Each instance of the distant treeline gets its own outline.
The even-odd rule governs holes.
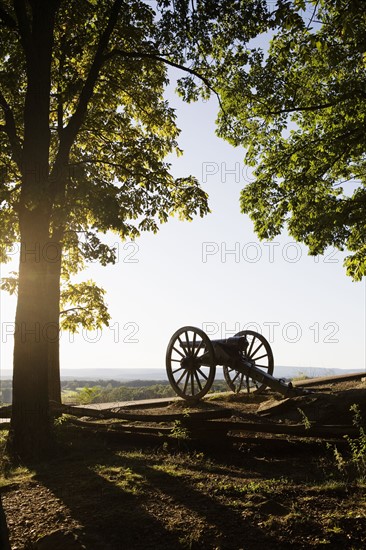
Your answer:
[[[113,380],[98,380],[96,381],[75,380],[71,381],[62,381],[62,387],[63,401],[83,404],[94,403],[101,403],[119,401],[132,401],[146,399],[164,398],[176,396],[168,381],[147,381],[142,380],[123,382],[123,383]],[[211,389],[212,392],[227,391],[228,388],[225,382],[219,380],[215,381]]]
[[[83,379],[81,380],[75,379],[73,380],[61,380],[61,388],[67,390],[76,390],[85,387],[98,386],[98,387],[110,389],[115,388],[122,386],[131,387],[136,387],[149,386],[157,384],[162,385],[169,385],[169,382],[164,380],[142,380],[124,381],[109,379],[111,380],[101,379],[87,380]]]

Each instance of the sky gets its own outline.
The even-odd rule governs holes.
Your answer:
[[[121,242],[113,235],[108,236],[109,243],[117,243],[118,259],[116,265],[105,267],[93,264],[77,277],[79,281],[91,278],[107,290],[106,299],[112,319],[109,327],[97,332],[82,331],[78,334],[62,333],[61,338],[61,366],[64,371],[69,368],[164,368],[166,347],[172,334],[185,324],[203,328],[210,338],[225,338],[241,330],[250,329],[262,333],[270,342],[274,355],[275,364],[285,366],[361,369],[365,367],[365,328],[366,320],[365,281],[355,284],[346,274],[342,265],[344,254],[330,248],[323,257],[308,257],[306,248],[285,234],[271,242],[260,242],[253,231],[252,223],[247,216],[240,213],[239,199],[240,191],[251,178],[251,173],[243,164],[244,150],[235,148],[215,136],[216,100],[186,105],[176,95],[170,94],[171,103],[177,109],[178,125],[181,129],[179,144],[185,153],[181,158],[170,157],[174,176],[195,175],[209,195],[211,214],[190,222],[182,222],[173,218],[163,225],[157,235],[145,234],[135,242]],[[13,330],[15,299],[2,292],[0,306],[1,340],[0,369],[10,369],[12,364]],[[1,267],[1,276],[17,266],[15,262]]]

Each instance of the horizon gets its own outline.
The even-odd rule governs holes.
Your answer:
[[[113,374],[117,375],[116,381],[147,380],[167,380],[167,375],[165,367],[125,367],[89,368],[61,368],[61,379],[69,379],[73,377],[74,379],[101,380],[113,380]],[[355,372],[366,372],[365,368],[314,367],[301,367],[293,365],[291,366],[278,365],[274,370],[273,375],[278,378],[285,376],[290,377],[300,373],[315,378],[322,374],[331,374],[341,372],[344,374]],[[0,380],[8,380],[12,378],[12,373],[11,369],[2,369],[0,372]],[[223,375],[222,369],[219,365],[216,371],[216,378],[222,379]],[[143,375],[141,378],[136,378],[139,372]],[[158,374],[159,378],[154,378],[152,374]],[[135,375],[131,378],[132,372]]]

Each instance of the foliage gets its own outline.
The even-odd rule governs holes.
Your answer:
[[[336,446],[333,447],[333,454],[335,463],[337,470],[349,480],[357,478],[356,479],[361,482],[366,480],[366,435],[365,426],[358,404],[354,404],[350,407],[350,411],[353,412],[353,423],[359,430],[359,435],[357,438],[345,437],[349,447],[349,457],[342,454]]]
[[[358,438],[354,439],[347,436],[346,435],[346,439],[349,445],[351,453],[351,461],[353,465],[356,470],[357,474],[360,478],[365,479],[366,477],[366,437],[365,424],[362,418],[359,406],[357,404],[353,404],[350,409],[354,414],[353,423],[359,430],[359,434]]]
[[[90,280],[80,283],[72,283],[68,280],[62,282],[61,286],[60,301],[61,314],[60,327],[63,330],[67,330],[76,334],[81,326],[88,330],[95,330],[102,327],[103,325],[108,326],[110,318],[108,311],[107,305],[104,299],[105,294],[105,290],[97,286],[95,282]],[[9,277],[4,277],[0,279],[0,290],[8,291],[10,295],[17,294],[18,284],[18,273],[12,270]]]
[[[71,417],[71,416],[66,414],[62,414],[59,416],[54,418],[54,427],[57,428],[68,422]]]
[[[13,271],[9,273],[9,277],[4,277],[0,279],[0,290],[5,291],[6,291],[11,295],[15,294],[17,293],[18,283],[18,277],[16,272]]]
[[[173,427],[170,436],[175,439],[182,440],[190,439],[189,438],[190,434],[188,429],[184,426],[180,420],[175,420],[173,424]]]
[[[360,280],[366,273],[366,188],[366,145],[364,128],[366,83],[366,48],[365,44],[366,14],[364,1],[293,0],[279,3],[268,26],[269,32],[276,24],[279,28],[273,32],[268,53],[262,47],[253,47],[248,54],[248,61],[238,68],[233,77],[220,85],[224,110],[219,117],[219,134],[235,145],[242,144],[247,147],[246,163],[254,168],[254,180],[245,187],[241,195],[241,212],[249,214],[259,238],[272,239],[286,226],[291,236],[307,245],[311,255],[322,254],[329,245],[352,252],[345,259],[346,272],[355,280]]]
[[[100,394],[100,388],[96,386],[92,387],[87,387],[87,386],[83,388],[77,393],[76,399],[77,397],[77,402],[84,405],[92,403],[96,401]]]
[[[297,410],[299,413],[301,417],[305,430],[307,430],[311,428],[311,423],[309,419],[305,413],[301,408],[297,408]]]
[[[89,280],[82,283],[69,284],[66,288],[61,290],[61,306],[63,309],[60,313],[62,317],[60,325],[61,329],[68,330],[71,332],[77,332],[80,325],[89,330],[100,328],[104,325],[108,325],[110,318],[107,307],[104,301],[105,289],[98,287],[93,281]]]
[[[123,385],[112,389],[108,387],[103,388],[99,385],[91,388],[85,387],[77,392],[76,399],[79,403],[81,398],[84,403],[101,403],[106,402],[129,401],[145,399],[150,399],[168,397],[173,397],[176,395],[169,384],[155,384],[150,386],[130,387]],[[90,391],[92,388],[93,392]]]

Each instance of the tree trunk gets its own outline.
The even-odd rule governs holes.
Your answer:
[[[53,254],[49,258],[47,277],[48,281],[47,290],[48,288],[48,305],[49,323],[48,346],[48,377],[49,399],[61,404],[60,364],[60,330],[59,326],[60,310],[60,289],[61,267],[62,246],[59,241],[52,240],[50,243],[50,252]]]
[[[48,334],[50,329],[48,311],[47,275],[48,225],[47,220],[40,220],[39,212],[34,215],[29,213],[27,223],[24,223],[21,232],[21,250],[19,272],[19,285],[15,324],[13,391],[13,403],[10,436],[11,450],[23,459],[34,459],[39,456],[47,454],[50,442],[50,429],[48,387]]]
[[[29,3],[16,2],[14,7],[18,21],[25,61],[27,83],[24,106],[24,126],[21,165],[22,184],[18,209],[21,242],[18,297],[15,322],[14,351],[13,396],[12,418],[9,439],[10,450],[23,459],[35,459],[46,456],[50,443],[50,423],[48,389],[48,341],[49,327],[47,277],[52,201],[49,174],[50,122],[49,118],[50,110],[51,74],[54,22],[59,3],[54,0],[41,0]]]

